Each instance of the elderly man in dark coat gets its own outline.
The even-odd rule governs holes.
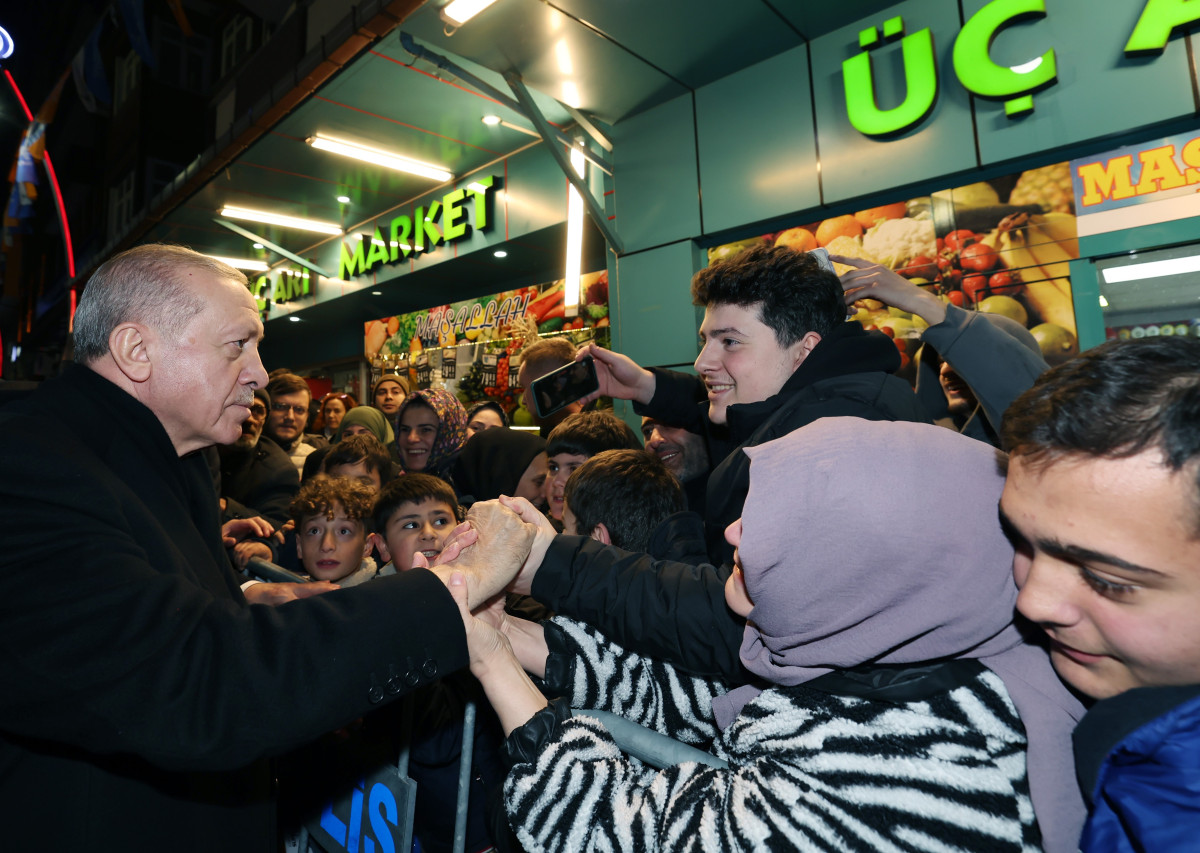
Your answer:
[[[77,365],[0,414],[0,567],[6,590],[0,608],[0,786],[6,850],[267,851],[275,849],[271,775],[265,757],[306,742],[468,663],[462,623],[445,585],[450,568],[407,571],[360,588],[339,590],[325,584],[252,586],[244,596],[225,555],[216,494],[201,449],[236,440],[259,387],[268,381],[256,348],[264,330],[241,272],[181,247],[147,245],[124,252],[101,266],[83,293],[75,322]],[[466,585],[476,605],[499,590],[482,584],[478,566],[466,564]],[[530,540],[524,529],[510,547],[527,552]],[[277,608],[251,604],[246,597],[281,602]],[[487,528],[488,506],[472,522]]]

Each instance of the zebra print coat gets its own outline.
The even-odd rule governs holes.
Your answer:
[[[576,666],[564,670],[572,706],[608,710],[692,744],[711,744],[711,751],[730,762],[726,771],[689,762],[660,772],[623,755],[599,722],[587,717],[570,717],[547,733],[533,760],[515,765],[505,784],[505,803],[512,826],[527,851],[872,851],[1038,851],[1040,839],[1028,794],[1024,730],[1000,679],[986,670],[961,687],[921,702],[895,703],[834,695],[804,686],[769,688],[748,704],[730,727],[718,734],[711,716],[711,701],[724,687],[624,651],[587,626],[559,617],[546,625],[552,658],[573,655]]]

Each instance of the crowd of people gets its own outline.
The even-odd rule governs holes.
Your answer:
[[[622,353],[552,337],[529,344],[519,367],[521,385],[586,355],[595,359],[600,391],[520,432],[494,401],[467,408],[452,394],[385,373],[364,404],[339,391],[314,401],[306,380],[283,368],[268,375],[257,353],[264,329],[242,273],[183,248],[150,244],[117,255],[92,276],[75,314],[75,363],[28,398],[0,408],[2,569],[11,583],[0,612],[0,788],[12,849],[277,850],[368,775],[406,751],[417,788],[414,830],[422,850],[453,850],[460,755],[471,756],[465,850],[636,850],[1087,851],[1187,849],[1200,829],[1200,622],[1200,341],[1184,337],[1106,343],[1054,369],[1005,319],[957,308],[883,267],[847,257],[840,278],[792,248],[754,247],[696,273],[690,291],[704,314],[694,375],[641,366]],[[926,320],[918,388],[894,376],[901,363],[894,342],[847,319],[847,305],[869,296]],[[674,739],[679,760],[635,758],[592,711],[607,712]],[[377,833],[404,820],[376,803],[355,816]],[[600,396],[632,401],[642,434],[594,401]],[[298,582],[261,582],[263,562],[294,572]],[[475,726],[464,730],[464,708],[478,708]]]

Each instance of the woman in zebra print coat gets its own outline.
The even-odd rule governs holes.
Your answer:
[[[743,519],[729,529],[738,567],[726,588],[730,607],[749,619],[740,655],[747,668],[772,686],[731,691],[622,650],[588,627],[562,619],[532,630],[466,619],[473,666],[510,737],[506,746],[515,763],[506,784],[506,806],[516,833],[528,851],[612,850],[1021,851],[1046,850],[1070,850],[1082,821],[1072,776],[1068,734],[1080,709],[1056,680],[1044,651],[1025,644],[1013,625],[1012,550],[997,521],[996,503],[1004,482],[991,447],[929,425],[826,419],[751,451],[751,485]],[[623,755],[602,726],[559,701],[548,705],[521,670],[517,658],[568,695],[570,705],[606,709],[712,751],[727,768],[688,762],[659,772]],[[1027,742],[1044,755],[1026,772]],[[949,530],[940,506],[953,504],[956,523]]]

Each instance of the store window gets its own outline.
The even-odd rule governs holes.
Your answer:
[[[158,79],[170,86],[205,95],[209,88],[211,47],[209,39],[196,33],[187,38],[174,24],[157,20],[155,30],[155,56],[159,59]]]
[[[131,170],[117,185],[110,189],[109,194],[108,240],[114,240],[126,231],[132,222],[135,205],[135,173]]]
[[[1200,287],[1197,283],[1200,272],[1200,244],[1191,244],[1155,250],[1137,252],[1095,261],[1106,337],[1122,339],[1177,335],[1200,336]]]
[[[251,52],[253,45],[254,22],[250,17],[243,15],[237,15],[226,25],[222,32],[221,66],[220,73],[222,78],[231,73],[244,58]]]
[[[119,111],[124,103],[132,98],[140,82],[141,74],[141,60],[135,51],[131,50],[130,52],[116,61],[114,86],[114,110]]]

